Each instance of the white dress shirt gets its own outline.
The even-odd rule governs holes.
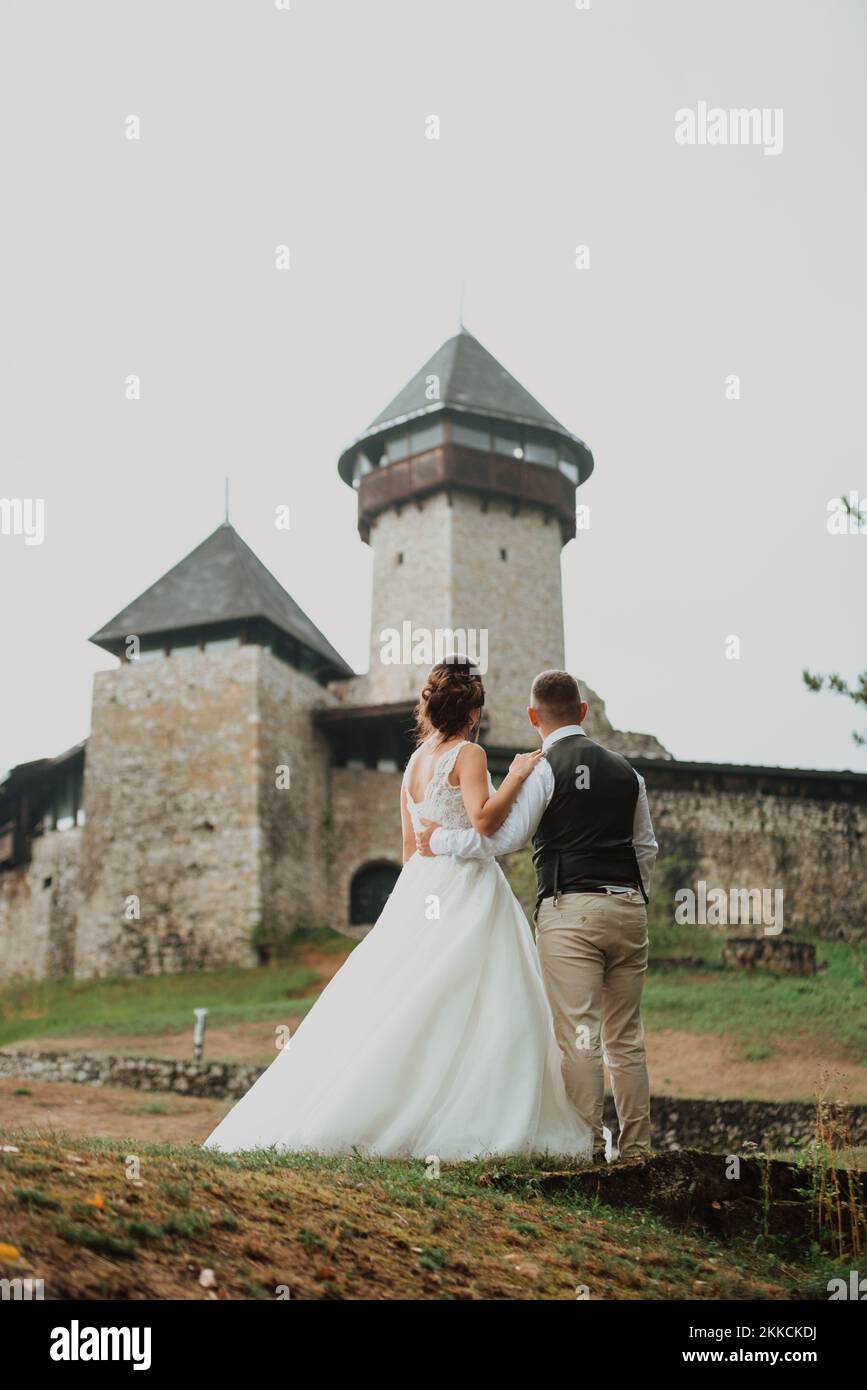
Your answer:
[[[497,857],[517,851],[533,837],[553,795],[555,784],[554,773],[547,759],[543,757],[523,783],[503,825],[489,838],[472,829],[447,829],[440,827],[433,832],[430,842],[431,853],[469,859],[483,859]],[[636,772],[639,789],[634,815],[632,841],[646,895],[649,891],[651,874],[658,851],[650,816],[644,779]],[[543,740],[543,751],[564,737],[585,733],[579,724],[561,726]],[[613,891],[630,891],[626,885],[606,885]]]

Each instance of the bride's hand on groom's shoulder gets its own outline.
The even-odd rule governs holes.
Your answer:
[[[541,748],[531,752],[519,754],[514,757],[509,769],[510,773],[519,777],[521,781],[526,780],[544,754]]]

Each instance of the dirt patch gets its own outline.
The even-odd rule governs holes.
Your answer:
[[[0,1078],[0,1111],[3,1117],[2,1131],[14,1129],[62,1130],[74,1135],[108,1138],[136,1139],[142,1142],[201,1143],[228,1110],[230,1102],[186,1097],[172,1093],[135,1091],[125,1087],[97,1087],[64,1082],[34,1082],[11,1078]]]
[[[759,1060],[751,1060],[743,1055],[743,1043],[739,1038],[715,1034],[697,1034],[672,1030],[648,1031],[646,1038],[652,1093],[679,1098],[751,1099],[779,1101],[792,1100],[812,1100],[822,1088],[822,1073],[831,1073],[835,1091],[854,1103],[867,1102],[867,1067],[851,1060],[824,1053],[808,1046],[796,1049],[788,1037],[780,1046],[780,1052]]]
[[[354,942],[347,942],[345,950],[331,949],[327,951],[323,951],[307,946],[301,951],[297,951],[291,960],[294,965],[302,966],[314,972],[321,977],[324,986],[338,971],[345,962]]]

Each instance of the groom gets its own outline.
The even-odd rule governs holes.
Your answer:
[[[619,1158],[639,1158],[650,1153],[649,1087],[640,1004],[647,963],[647,890],[657,852],[643,780],[624,758],[591,741],[580,728],[588,710],[575,679],[564,671],[550,670],[535,677],[527,716],[542,736],[544,755],[524,783],[504,824],[491,838],[472,830],[448,830],[426,821],[416,840],[420,854],[482,859],[512,853],[533,839],[537,892],[535,916],[538,952],[562,1060],[563,1079],[572,1104],[592,1131],[594,1162],[606,1161],[602,1121],[604,1093],[603,1057],[609,1068],[620,1129]]]

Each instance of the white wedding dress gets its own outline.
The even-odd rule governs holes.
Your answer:
[[[590,1157],[591,1135],[567,1101],[536,950],[524,915],[497,862],[415,855],[406,863],[377,923],[350,955],[277,1058],[205,1141],[204,1147],[231,1153],[274,1145],[280,1151],[350,1152],[454,1161],[489,1155],[542,1153]],[[449,827],[469,827],[460,789],[447,782],[461,744],[440,757],[421,804],[414,804],[404,777],[409,813],[417,828],[422,815]]]

